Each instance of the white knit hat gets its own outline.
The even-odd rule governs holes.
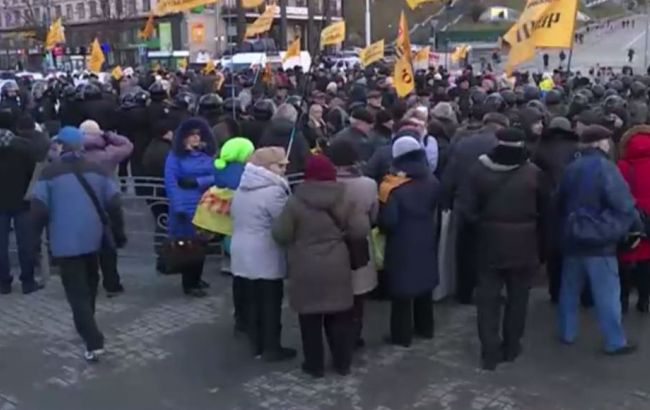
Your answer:
[[[79,127],[79,129],[82,133],[87,134],[100,134],[103,132],[102,131],[99,125],[96,121],[92,120],[85,120]]]

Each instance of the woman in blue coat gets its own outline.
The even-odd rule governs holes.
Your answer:
[[[386,242],[384,266],[388,292],[391,298],[390,343],[407,347],[411,344],[414,333],[417,337],[429,339],[433,337],[434,326],[432,292],[438,282],[437,255],[437,225],[435,221],[435,214],[439,199],[439,183],[433,175],[428,165],[425,152],[417,139],[407,134],[398,134],[392,147],[393,161],[391,175],[385,179],[380,188],[380,202],[379,227],[386,236]]]
[[[197,237],[192,221],[196,208],[204,192],[214,184],[214,171],[213,160],[216,150],[214,139],[207,122],[200,118],[189,118],[180,124],[175,133],[172,143],[172,148],[166,159],[164,176],[166,192],[169,200],[169,238],[190,239]],[[201,279],[203,265],[202,261],[182,272],[182,283],[185,294],[201,298],[207,294],[201,289],[208,286]]]

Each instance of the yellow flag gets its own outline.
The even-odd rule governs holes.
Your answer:
[[[393,83],[397,93],[399,97],[404,97],[413,91],[414,87],[414,83],[412,67],[410,61],[407,60],[406,56],[403,56],[397,60],[395,64],[393,76]]]
[[[322,30],[320,40],[320,49],[327,45],[334,45],[342,43],[344,41],[346,32],[346,24],[344,20],[333,23]]]
[[[90,57],[89,55],[87,66],[90,71],[97,73],[101,71],[102,66],[105,61],[105,57],[102,50],[99,42],[96,37],[91,46]]]
[[[290,58],[300,56],[301,48],[301,41],[300,37],[299,37],[294,40],[294,41],[290,43],[284,56],[282,60],[283,63]]]
[[[424,61],[428,62],[430,53],[430,48],[429,46],[421,48],[419,51],[416,52],[414,57],[413,58],[414,63],[422,62]]]
[[[121,68],[121,66],[117,65],[111,72],[111,76],[115,79],[119,81],[123,76],[123,72]]]
[[[514,67],[534,57],[536,47],[563,48],[570,48],[572,44],[576,17],[578,7],[577,0],[528,0],[526,6],[519,19],[508,31],[503,38],[510,47],[508,58],[505,68],[506,73],[511,73]]]
[[[247,26],[245,36],[247,38],[255,36],[261,34],[265,33],[270,30],[277,10],[277,5],[268,5],[263,13],[251,24]]]
[[[408,23],[404,12],[402,10],[400,17],[396,42],[396,53],[399,58],[405,56],[408,62],[411,63],[411,45],[410,41]]]
[[[56,19],[50,26],[46,37],[45,48],[50,49],[54,48],[58,43],[64,43],[65,41],[64,27],[63,27],[61,18]]]
[[[138,32],[138,38],[141,39],[145,40],[149,39],[153,37],[154,31],[154,14],[152,11],[149,15],[145,25],[143,29]]]
[[[157,63],[153,66],[152,71],[155,73],[159,72],[162,68],[160,64],[158,63]]]
[[[210,58],[206,63],[202,71],[205,74],[210,74],[210,73],[215,71],[216,69],[216,67],[212,58]]]
[[[361,63],[364,68],[375,62],[381,60],[384,56],[385,47],[385,43],[383,39],[371,44],[367,47],[361,50],[359,54],[359,58]]]
[[[216,3],[220,0],[159,0],[155,8],[155,14],[158,16],[186,11],[194,8]]]
[[[264,3],[264,0],[242,0],[242,7],[245,8],[256,8],[260,6]]]
[[[466,58],[469,50],[470,48],[469,46],[465,44],[460,44],[462,45],[457,46],[452,53],[451,52],[450,58],[452,62],[457,62],[462,60]]]
[[[188,64],[187,58],[183,58],[178,61],[177,65],[179,69],[184,70],[187,68]]]
[[[416,8],[420,5],[424,3],[431,2],[435,1],[433,0],[406,0],[407,3],[411,9],[415,9]]]

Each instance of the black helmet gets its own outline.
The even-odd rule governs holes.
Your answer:
[[[157,101],[161,101],[167,97],[167,91],[161,81],[155,81],[150,85],[148,90],[152,99]]]
[[[237,115],[242,113],[241,104],[238,98],[234,97],[229,97],[224,100],[224,111],[228,113],[232,113],[234,110]]]
[[[44,97],[48,90],[49,86],[47,81],[37,81],[33,84],[31,92],[32,96],[35,100],[40,100]]]
[[[124,94],[120,97],[120,108],[125,109],[130,109],[135,107],[138,106],[138,105],[135,99],[135,92],[131,91]]]
[[[527,101],[525,97],[524,91],[522,87],[516,87],[514,91],[516,98],[516,104],[518,105],[522,105],[526,103]]]
[[[543,114],[543,113],[547,112],[546,109],[546,108],[542,102],[538,100],[531,100],[525,105],[528,107],[536,109],[538,111]]]
[[[580,94],[584,96],[590,104],[592,102],[595,100],[593,92],[589,89],[585,88],[582,88],[576,92],[576,94]]]
[[[137,105],[143,107],[148,105],[150,101],[150,95],[148,91],[146,91],[139,87],[137,87],[134,92],[134,98]]]
[[[626,75],[621,78],[621,82],[622,82],[624,88],[627,89],[631,86],[634,80],[633,79],[631,76]]]
[[[73,85],[69,84],[65,86],[64,86],[62,90],[61,94],[64,99],[68,101],[73,101],[77,95],[77,91]]]
[[[603,103],[603,107],[606,113],[618,112],[620,110],[627,108],[627,102],[621,97],[617,95],[613,95],[606,98]]]
[[[646,93],[647,88],[645,84],[639,81],[634,81],[630,86],[630,90],[631,96],[635,98],[639,98],[643,97]]]
[[[1,93],[3,98],[8,97],[9,97],[11,93],[13,97],[17,96],[19,92],[19,88],[16,82],[12,80],[5,82],[2,86]]]
[[[513,90],[507,89],[500,92],[500,93],[505,103],[509,106],[514,106],[517,102],[517,97]]]
[[[215,93],[210,93],[212,94],[207,94],[200,97],[198,104],[198,108],[199,112],[210,111],[219,111],[223,106],[223,99],[219,95]]]
[[[603,97],[606,98],[610,96],[615,95],[615,96],[619,95],[617,91],[616,90],[612,88],[609,88],[605,90]]]
[[[492,93],[488,95],[483,104],[485,108],[485,113],[495,112],[502,113],[506,108],[506,104],[502,96],[498,93]]]
[[[473,106],[474,105],[480,105],[484,104],[484,103],[487,98],[487,94],[483,91],[477,88],[476,88],[470,91],[470,100]]]
[[[562,99],[562,95],[560,91],[556,89],[551,89],[546,93],[544,101],[547,106],[551,106],[556,105],[561,103]]]
[[[252,114],[255,119],[259,121],[266,121],[270,120],[274,113],[276,108],[274,102],[269,99],[263,99],[259,100],[254,104]]]
[[[615,79],[614,79],[607,84],[607,88],[610,88],[616,90],[618,94],[619,93],[624,90],[624,86],[621,80]]]
[[[602,99],[604,96],[606,91],[604,86],[600,84],[594,84],[596,85],[592,86],[591,90],[595,99],[598,100]]]
[[[81,89],[81,95],[83,100],[92,100],[101,99],[102,95],[101,90],[97,84],[93,82],[85,83]]]
[[[190,112],[194,112],[196,103],[196,96],[190,92],[184,91],[179,91],[174,97],[172,104],[175,108],[188,111]]]
[[[533,85],[525,85],[523,88],[523,95],[525,102],[528,102],[534,100],[539,100],[541,95],[540,91],[538,87]]]
[[[102,93],[107,94],[114,94],[115,92],[115,90],[111,83],[107,82],[103,82],[105,83],[101,83],[100,86]]]

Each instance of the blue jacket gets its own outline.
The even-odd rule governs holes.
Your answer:
[[[122,229],[123,225],[120,202],[119,190],[114,180],[97,165],[84,160],[81,154],[68,153],[63,155],[60,160],[49,164],[43,171],[34,188],[31,208],[38,233],[42,232],[43,227],[49,222],[49,241],[51,253],[55,257],[70,257],[83,255],[100,251],[104,227],[91,200],[73,173],[76,166],[91,186],[111,221],[113,228]]]
[[[245,164],[237,162],[229,162],[224,169],[215,169],[214,178],[214,185],[219,188],[226,188],[236,190],[239,186],[241,179],[243,173],[245,168]]]
[[[216,150],[210,129],[206,121],[199,118],[191,118],[182,122],[176,131],[172,143],[172,149],[167,156],[164,175],[165,187],[170,206],[168,232],[171,237],[190,237],[195,235],[195,231],[191,222],[198,204],[204,192],[214,184],[214,171],[213,160]],[[183,145],[183,140],[193,129],[198,129],[204,145],[200,150],[187,151]],[[198,184],[197,188],[186,189],[179,187],[178,181],[183,178],[193,178]]]
[[[411,180],[392,190],[386,203],[381,206],[378,221],[379,228],[386,236],[384,268],[386,275],[389,295],[396,297],[415,297],[433,289],[439,282],[437,255],[438,246],[436,237],[437,227],[435,220],[435,214],[440,198],[439,184],[428,166],[424,150],[401,157],[393,161],[393,169],[406,173]]]
[[[567,166],[557,191],[556,200],[560,226],[557,232],[562,232],[560,239],[564,255],[583,256],[616,256],[618,241],[600,246],[587,246],[577,243],[566,234],[567,220],[570,214],[581,207],[585,208],[588,198],[597,198],[598,204],[586,205],[596,213],[608,212],[609,218],[620,218],[620,224],[609,224],[613,227],[622,225],[629,226],[630,231],[635,230],[639,231],[643,230],[641,221],[628,187],[616,166],[601,149],[589,148],[579,152],[574,160]]]

